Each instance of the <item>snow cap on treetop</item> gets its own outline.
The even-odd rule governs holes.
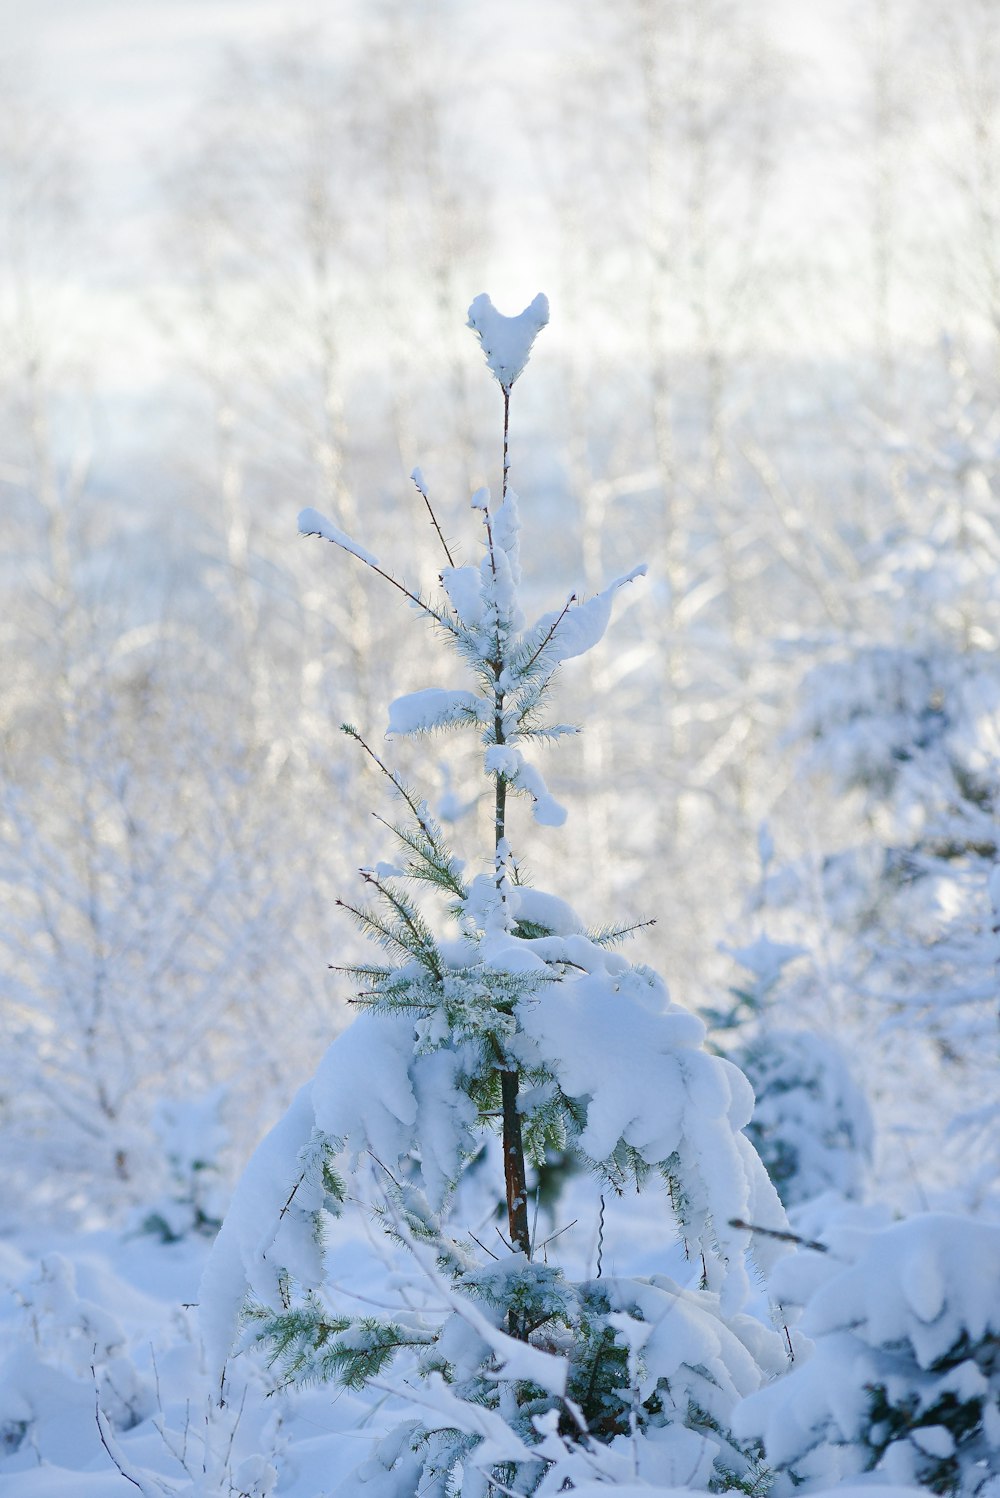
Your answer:
[[[509,317],[498,312],[487,293],[475,297],[469,308],[468,325],[478,335],[490,371],[507,394],[527,363],[537,333],[549,322],[549,307],[546,295],[539,293],[525,310],[515,317]]]

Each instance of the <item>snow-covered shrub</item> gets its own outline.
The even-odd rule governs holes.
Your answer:
[[[842,1047],[828,1034],[776,1024],[772,1012],[779,1003],[778,989],[785,966],[805,954],[802,948],[782,945],[761,934],[750,946],[727,949],[747,975],[731,989],[732,1001],[728,1009],[711,1010],[707,1015],[728,1055],[748,1075],[757,1101],[747,1131],[786,1207],[793,1207],[830,1191],[848,1200],[862,1197],[872,1152],[873,1124],[868,1102],[855,1082]]]
[[[939,1494],[967,1495],[996,1490],[1000,1476],[1000,1227],[946,1214],[923,1214],[873,1233],[848,1225],[826,1232],[827,1253],[809,1249],[777,1267],[771,1287],[785,1305],[806,1305],[800,1329],[815,1340],[815,1351],[782,1381],[749,1397],[736,1420],[744,1438],[762,1438],[770,1466],[780,1472],[779,1492],[806,1478],[824,1487],[844,1477],[872,1470],[891,1483],[913,1483]]]
[[[219,1159],[227,1144],[227,1135],[220,1116],[225,1094],[223,1089],[214,1089],[202,1099],[163,1100],[154,1112],[153,1127],[161,1148],[169,1178],[168,1188],[140,1214],[141,1230],[158,1235],[165,1242],[173,1242],[191,1233],[213,1236],[221,1225],[226,1199],[219,1163]]]
[[[12,1295],[18,1311],[6,1328],[0,1359],[0,1452],[7,1456],[29,1451],[32,1463],[68,1461],[96,1442],[95,1402],[110,1430],[129,1431],[154,1412],[156,1405],[155,1381],[135,1365],[123,1319],[79,1287],[77,1266],[66,1256],[54,1252],[43,1256],[35,1271],[21,1278]]]
[[[199,1297],[210,1363],[222,1370],[242,1322],[244,1347],[263,1342],[290,1381],[333,1380],[351,1389],[373,1384],[406,1400],[404,1418],[337,1492],[389,1495],[554,1492],[587,1479],[752,1487],[758,1479],[756,1446],[735,1441],[730,1425],[737,1401],[784,1365],[783,1338],[740,1312],[750,1290],[746,1257],[752,1248],[764,1268],[781,1249],[774,1237],[752,1243],[747,1221],[780,1228],[785,1216],[759,1158],[743,1133],[754,1099],[739,1068],[705,1050],[703,1022],[670,999],[660,977],[617,951],[630,927],[590,929],[562,899],[527,886],[515,841],[511,802],[523,796],[541,825],[558,828],[566,817],[527,752],[576,730],[545,719],[548,689],[560,665],[597,645],[607,628],[615,594],[645,569],[637,568],[585,603],[574,597],[529,624],[520,608],[519,506],[506,478],[510,391],[548,314],[541,296],[518,318],[504,318],[481,296],[469,314],[504,400],[504,474],[499,503],[483,489],[472,498],[485,535],[481,563],[458,566],[431,510],[444,553],[440,597],[427,597],[393,577],[385,565],[315,510],[302,513],[299,529],[326,539],[384,577],[430,623],[466,669],[464,685],[427,688],[391,704],[389,737],[466,727],[479,735],[494,811],[486,867],[477,872],[454,855],[427,804],[352,726],[345,729],[394,793],[393,857],[360,870],[372,904],[343,903],[382,952],[349,970],[360,1012],[252,1158],[214,1246]],[[659,1180],[665,1233],[678,1229],[698,1286],[606,1275],[573,1280],[531,1228],[529,1172],[553,1151],[572,1153],[613,1193]],[[404,1252],[387,1277],[386,1301],[357,1304],[341,1291],[331,1221],[361,1202]],[[501,1137],[508,1236],[495,1252],[466,1228],[462,1178],[491,1128]],[[420,893],[444,905],[451,925],[441,932]]]
[[[215,1383],[206,1374],[193,1308],[176,1304],[179,1286],[194,1284],[205,1247],[196,1240],[165,1246],[149,1238],[96,1236],[74,1253],[49,1252],[33,1267],[13,1249],[0,1247],[0,1492],[71,1492],[106,1498],[132,1487],[159,1498],[270,1498],[289,1404],[274,1397],[275,1381],[267,1370],[247,1360],[233,1372],[228,1403],[220,1406]],[[136,1273],[145,1286],[159,1282],[163,1298],[137,1286]]]
[[[831,1190],[850,1200],[862,1196],[872,1148],[872,1121],[867,1102],[851,1076],[843,1050],[830,1038],[810,1030],[764,1029],[747,1041],[734,1058],[749,1077],[757,1102],[747,1131],[786,1207],[793,1207]]]

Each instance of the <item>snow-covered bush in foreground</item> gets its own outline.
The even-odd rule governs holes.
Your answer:
[[[60,1462],[93,1442],[95,1401],[110,1429],[130,1430],[155,1410],[154,1380],[136,1367],[122,1320],[78,1285],[76,1266],[61,1253],[43,1255],[34,1272],[21,1278],[12,1298],[20,1311],[14,1323],[4,1326],[3,1353],[0,1357],[0,1452],[11,1456],[24,1448],[38,1462]]]
[[[775,1491],[786,1491],[806,1478],[821,1489],[861,1472],[875,1472],[890,1482],[918,1484],[940,1494],[969,1495],[1000,1490],[1000,1227],[964,1217],[926,1213],[876,1232],[836,1225],[824,1235],[829,1251],[807,1250],[777,1266],[771,1286],[785,1306],[806,1305],[800,1329],[815,1340],[815,1352],[784,1379],[747,1399],[735,1422],[744,1439],[762,1438],[770,1466],[783,1474]]]
[[[193,1302],[207,1250],[198,1234],[167,1243],[151,1235],[102,1233],[64,1238],[33,1264],[9,1244],[0,1241],[0,1493],[11,1498],[112,1498],[136,1490],[151,1498],[272,1498],[281,1468],[281,1493],[289,1498],[314,1498],[354,1462],[351,1432],[372,1412],[347,1395],[316,1415],[321,1393],[277,1394],[275,1376],[257,1360],[245,1359],[232,1371],[227,1404],[219,1405],[217,1380],[207,1378]]]
[[[485,533],[481,563],[458,566],[444,540],[440,596],[425,596],[396,579],[381,562],[316,511],[303,512],[299,529],[332,541],[404,594],[464,665],[464,684],[419,691],[391,705],[390,736],[463,726],[479,734],[492,793],[494,832],[484,871],[470,873],[448,846],[425,801],[351,728],[346,729],[387,782],[398,803],[393,860],[361,870],[372,904],[346,906],[383,952],[351,970],[361,1011],[250,1162],[210,1258],[201,1291],[203,1326],[211,1364],[222,1370],[242,1326],[242,1345],[264,1342],[291,1381],[333,1380],[351,1389],[372,1385],[405,1400],[401,1421],[337,1492],[389,1495],[556,1492],[591,1480],[751,1488],[757,1480],[758,1447],[735,1442],[730,1427],[736,1402],[784,1366],[784,1339],[741,1311],[749,1292],[747,1252],[769,1261],[781,1248],[773,1237],[752,1245],[747,1221],[781,1228],[782,1206],[743,1130],[752,1113],[752,1091],[736,1066],[704,1050],[702,1021],[670,1000],[660,977],[616,951],[627,929],[589,931],[564,901],[526,886],[511,832],[508,801],[525,796],[539,824],[558,827],[565,816],[528,754],[532,745],[576,731],[544,720],[547,690],[560,664],[593,648],[605,633],[616,592],[645,570],[639,567],[585,603],[575,597],[529,624],[520,608],[519,505],[506,480],[510,391],[548,314],[544,297],[510,320],[480,296],[469,315],[504,398],[504,473],[499,503],[482,489],[472,499]],[[575,1153],[613,1193],[660,1178],[667,1238],[671,1212],[700,1285],[602,1275],[574,1281],[534,1237],[528,1171],[552,1150]],[[329,1222],[360,1202],[401,1249],[381,1304],[353,1303],[339,1288]],[[492,1128],[502,1139],[508,1238],[490,1248],[464,1227],[462,1177]],[[452,925],[441,935],[416,892],[443,897]]]

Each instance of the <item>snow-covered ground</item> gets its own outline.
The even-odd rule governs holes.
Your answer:
[[[198,1287],[208,1245],[202,1239],[166,1245],[145,1234],[126,1237],[105,1233],[3,1249],[3,1359],[0,1372],[0,1491],[29,1498],[110,1497],[128,1489],[123,1472],[146,1485],[142,1491],[202,1494],[272,1491],[260,1483],[268,1465],[278,1464],[282,1492],[313,1498],[359,1460],[371,1426],[371,1410],[350,1396],[322,1390],[284,1394],[261,1367],[233,1372],[230,1405],[219,1408],[215,1381],[207,1377],[198,1328]]]

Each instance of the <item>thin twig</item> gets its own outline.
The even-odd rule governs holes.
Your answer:
[[[294,1185],[279,1213],[279,1221],[287,1214],[293,1200],[304,1180],[305,1171],[303,1171]]]
[[[420,471],[415,469],[410,475],[413,482],[424,502],[430,516],[431,521],[437,534],[450,566],[454,568],[455,564],[432,507],[421,477],[418,477]]]
[[[104,1425],[105,1418],[100,1406],[100,1394],[95,1365],[91,1363],[91,1370],[95,1386],[95,1418],[101,1443],[109,1458],[122,1477],[138,1488],[145,1498],[150,1498],[154,1490],[167,1495],[176,1490],[158,1480],[154,1483],[148,1483],[136,1477],[127,1471],[113,1449],[106,1435]]]
[[[113,1464],[124,1478],[143,1492],[143,1484],[125,1470],[107,1442],[102,1424],[99,1406],[95,1415],[101,1443]]]
[[[533,654],[525,665],[520,669],[523,674],[528,671],[551,640],[560,624],[572,605],[577,600],[577,596],[574,592],[568,599],[562,610]]]
[[[578,1223],[579,1219],[573,1219],[572,1221],[552,1234],[541,1243],[540,1248],[543,1249],[560,1236]]]
[[[316,535],[331,542],[359,560],[366,566],[388,582],[412,603],[443,627],[453,632],[454,628],[452,621],[438,611],[385,570],[370,557],[362,556],[352,548],[318,530],[303,532],[307,536]]]
[[[386,991],[378,989],[363,990],[347,998],[346,1003],[355,1005],[363,1004],[370,1000],[386,998]],[[393,1008],[429,1011],[430,1005],[426,1002],[408,1002],[400,1000],[393,1000]]]
[[[424,834],[432,845],[435,843],[426,818],[421,813],[420,804],[395,773],[383,762],[353,725],[345,723],[341,725],[341,731],[358,742],[390,782],[409,807]]]
[[[779,1230],[751,1224],[739,1218],[729,1219],[729,1226],[780,1241],[789,1242],[818,1252],[825,1253],[829,1252],[829,1246],[816,1240],[807,1239],[789,1230]]]
[[[237,1432],[242,1420],[245,1409],[248,1394],[249,1386],[245,1385],[243,1391],[239,1409],[235,1420],[231,1425],[228,1444],[225,1457],[225,1465],[228,1469]]]
[[[460,898],[466,898],[467,891],[451,872],[450,860],[442,849],[438,847],[421,822],[421,828],[438,863],[432,865],[432,861],[424,850],[415,847],[404,832],[374,810],[371,815],[382,826],[403,843],[410,853],[422,858],[427,865],[435,867],[447,880],[447,887]],[[429,876],[403,870],[400,877],[425,878]]]
[[[495,581],[497,573],[493,535],[489,510],[488,505],[483,507],[484,522],[486,527],[488,546],[488,550],[492,575]]]
[[[468,1230],[471,1238],[490,1258],[499,1263],[499,1256],[495,1255],[471,1230]]]
[[[394,910],[409,932],[414,940],[430,959],[431,969],[438,982],[443,982],[443,976],[432,939],[422,933],[404,902],[395,896],[391,890],[370,870],[362,868],[359,872],[365,883],[372,885]]]
[[[657,924],[657,917],[646,919],[598,933],[590,938],[599,946],[605,946],[625,938],[641,930],[653,927]]]
[[[398,1189],[402,1189],[398,1181],[381,1159],[375,1155],[373,1151],[369,1148],[366,1152],[394,1183]]]

